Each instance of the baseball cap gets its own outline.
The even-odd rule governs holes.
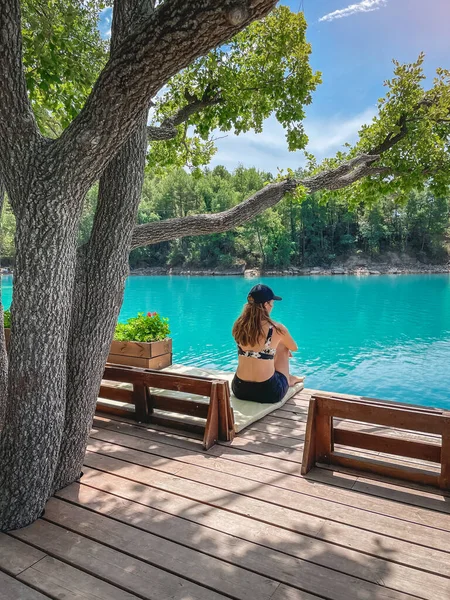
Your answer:
[[[252,298],[254,302],[260,304],[274,300],[282,300],[282,298],[275,295],[271,288],[263,284],[257,284],[249,292],[248,296]]]

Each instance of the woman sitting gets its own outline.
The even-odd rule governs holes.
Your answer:
[[[270,316],[275,300],[282,300],[266,285],[258,284],[251,289],[242,313],[233,325],[232,334],[238,346],[238,367],[232,383],[232,390],[235,396],[240,399],[263,403],[277,403],[284,397],[289,387],[303,381],[304,377],[296,377],[289,374],[289,358],[298,347],[286,328],[282,325],[272,320]]]

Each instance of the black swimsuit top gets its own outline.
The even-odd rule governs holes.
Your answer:
[[[273,327],[270,327],[267,336],[263,349],[259,351],[244,351],[238,344],[238,354],[242,356],[259,359],[268,360],[273,360],[276,353],[276,349],[270,347],[272,339],[273,331]]]

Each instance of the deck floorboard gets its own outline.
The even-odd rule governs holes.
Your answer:
[[[340,469],[314,468],[306,478],[299,476],[310,390],[304,390],[283,407],[243,431],[231,444],[219,443],[205,453],[198,436],[153,425],[145,426],[123,417],[97,413],[93,426],[81,481],[61,490],[48,502],[44,516],[28,528],[0,535],[0,600],[138,600],[348,600],[445,600],[450,598],[450,495],[438,490]],[[357,422],[341,422],[340,427],[392,436],[390,428],[369,427]],[[390,457],[392,463],[424,467],[418,460]],[[431,442],[435,438],[402,431],[399,435]],[[375,453],[361,451],[362,455],[379,456]]]

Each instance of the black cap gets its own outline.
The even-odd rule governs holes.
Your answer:
[[[254,302],[260,304],[274,300],[282,300],[282,298],[275,295],[271,288],[263,284],[256,284],[250,291],[248,296],[252,298]]]

